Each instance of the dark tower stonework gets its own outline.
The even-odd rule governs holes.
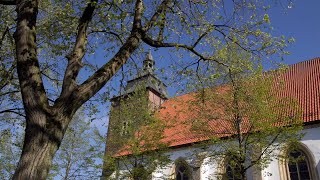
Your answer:
[[[127,82],[127,86],[125,88],[121,93],[122,96],[126,96],[132,93],[136,88],[138,86],[144,85],[146,87],[148,94],[151,106],[152,109],[159,107],[168,98],[166,85],[154,74],[154,68],[155,62],[151,54],[151,52],[149,52],[146,56],[145,60],[143,62],[143,69],[136,78],[132,79]],[[119,97],[117,97],[112,100],[113,101]]]
[[[149,102],[148,106],[151,110],[155,110],[159,108],[164,101],[168,99],[167,86],[156,76],[154,72],[155,67],[155,62],[152,56],[151,52],[146,54],[146,58],[143,62],[143,66],[142,71],[139,72],[137,77],[133,79],[128,81],[126,86],[122,91],[121,89],[120,95],[111,99],[112,105],[110,111],[109,122],[107,136],[107,140],[106,144],[105,157],[111,156],[120,148],[115,144],[113,144],[111,140],[113,136],[122,136],[123,134],[118,131],[114,131],[115,127],[113,126],[116,124],[126,124],[125,120],[122,120],[118,118],[114,118],[116,113],[120,113],[120,101],[126,101],[126,98],[133,94],[135,90],[139,87],[143,86],[146,91],[146,96]],[[105,160],[101,179],[106,179],[111,175],[114,170],[108,166],[108,164]]]

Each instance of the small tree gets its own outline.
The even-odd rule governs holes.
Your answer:
[[[278,77],[285,71],[281,70],[263,73],[261,65],[252,63],[248,54],[232,49],[225,48],[222,52],[228,62],[228,68],[219,68],[220,71],[213,75],[216,78],[206,78],[208,84],[213,84],[212,80],[220,84],[213,88],[205,88],[200,91],[190,103],[188,111],[192,109],[189,123],[191,123],[193,132],[209,139],[208,144],[210,148],[215,147],[210,155],[214,157],[224,157],[225,161],[223,165],[225,170],[220,177],[227,178],[233,178],[245,180],[248,169],[252,168],[261,170],[267,166],[272,158],[278,158],[276,152],[285,144],[289,142],[295,142],[300,139],[300,134],[298,133],[302,126],[302,121],[297,103],[293,98],[280,96],[281,92],[286,90],[283,87],[283,83]],[[225,69],[224,74],[221,70]]]
[[[11,129],[9,128],[4,128],[2,127],[0,131],[0,179],[8,179],[12,178],[12,176],[16,167],[16,165],[19,159],[18,156],[21,152],[22,146],[22,133],[16,130],[13,134]]]
[[[58,178],[66,180],[71,179],[84,179],[96,178],[100,176],[102,167],[102,161],[104,148],[102,147],[104,144],[104,139],[99,138],[98,130],[91,127],[90,121],[86,119],[86,117],[82,111],[79,113],[77,113],[68,129],[60,147],[53,161],[53,164],[49,175],[50,179]]]
[[[137,87],[135,91],[127,97],[120,97],[119,103],[111,112],[110,118],[114,119],[109,123],[110,129],[109,127],[107,146],[109,150],[108,153],[108,169],[112,166],[117,173],[110,177],[119,178],[131,178],[135,180],[148,179],[155,170],[167,164],[169,160],[167,156],[163,152],[167,146],[167,143],[162,142],[164,135],[164,130],[166,126],[165,122],[157,118],[153,113],[158,109],[154,109],[148,98],[148,94],[144,86],[142,85]]]

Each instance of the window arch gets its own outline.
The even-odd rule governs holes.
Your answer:
[[[318,175],[317,175],[313,156],[312,154],[306,146],[302,144],[298,144],[298,146],[294,148],[290,148],[290,145],[286,150],[282,152],[282,156],[286,158],[280,160],[280,169],[281,179],[284,180],[307,180],[318,179]]]
[[[224,170],[224,172],[223,179],[226,180],[241,180],[240,175],[240,169],[236,162],[235,164],[235,159],[231,156],[229,156],[225,158],[224,167],[225,172]]]
[[[132,172],[132,179],[135,180],[142,180],[151,179],[150,174],[147,170],[142,164],[138,164],[137,166],[133,168],[131,174]]]
[[[305,180],[309,180],[311,179],[310,168],[311,168],[308,161],[307,157],[303,151],[299,150],[294,150],[290,152],[289,152],[287,165],[288,167],[288,171],[290,179]]]
[[[188,164],[184,159],[178,159],[175,163],[175,180],[192,180],[192,172],[191,168]]]

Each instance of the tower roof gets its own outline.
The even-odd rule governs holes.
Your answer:
[[[134,92],[138,85],[143,85],[157,94],[162,98],[164,99],[168,99],[167,86],[156,76],[154,72],[154,68],[155,62],[151,53],[151,51],[149,51],[146,55],[146,56],[143,62],[143,67],[138,76],[133,79],[128,81],[126,86],[125,88],[121,90],[121,92],[120,96],[125,96],[133,92]],[[118,96],[119,97],[114,97],[116,98],[120,97]]]
[[[144,72],[142,73],[149,74],[147,73],[153,74],[154,72],[154,68],[155,62],[151,53],[151,51],[149,51],[146,56],[145,60],[143,62],[143,70]]]

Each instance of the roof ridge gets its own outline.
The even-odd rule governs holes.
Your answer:
[[[302,61],[292,64],[288,64],[289,68],[291,66],[293,66],[301,64],[309,63],[313,61],[320,60],[320,57],[316,57],[314,58]]]
[[[299,62],[292,64],[287,64],[288,68],[289,67],[295,66],[300,64],[309,63],[313,61],[320,60],[320,56],[318,57],[317,57],[310,59]],[[192,91],[194,92],[187,92],[187,93],[172,97],[167,100],[178,98],[186,95],[188,95],[194,93],[196,93],[196,91]],[[266,70],[268,71],[263,71],[266,72],[271,72],[274,70]]]

